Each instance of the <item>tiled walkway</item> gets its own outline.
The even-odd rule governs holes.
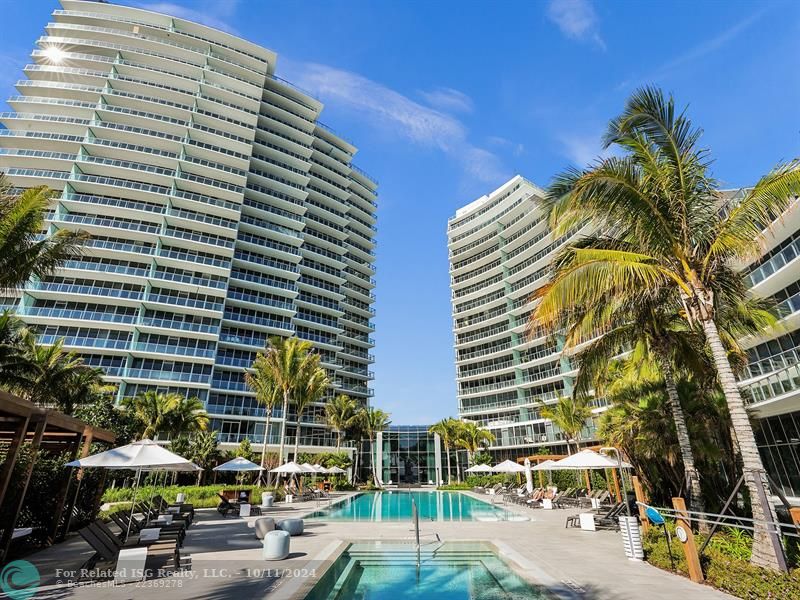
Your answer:
[[[55,568],[74,569],[89,555],[89,547],[78,537],[29,558],[42,570],[44,586],[34,598],[119,599],[152,598],[155,593],[159,600],[185,599],[212,600],[227,598],[267,598],[277,600],[303,597],[343,545],[342,540],[412,540],[413,533],[409,522],[338,522],[306,521],[306,534],[291,539],[291,556],[283,562],[266,562],[261,559],[261,544],[254,536],[252,525],[255,518],[223,518],[215,511],[198,511],[181,554],[193,556],[193,570],[189,573],[114,588],[55,585]],[[524,577],[556,590],[559,597],[598,600],[674,600],[722,600],[730,596],[639,562],[626,560],[619,534],[607,531],[591,532],[564,528],[565,517],[575,510],[544,511],[514,508],[532,520],[522,522],[421,522],[422,542],[457,540],[484,540],[493,542]],[[278,509],[276,518],[301,516],[317,509],[315,502]]]

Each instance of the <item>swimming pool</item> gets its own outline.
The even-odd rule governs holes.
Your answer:
[[[395,521],[410,520],[412,513],[412,498],[418,507],[420,521],[526,521],[530,519],[503,508],[458,492],[448,491],[396,491],[364,492],[350,497],[328,508],[314,512],[306,518],[342,521]]]
[[[422,546],[418,557],[415,545],[395,542],[352,543],[320,579],[304,600],[346,600],[350,599],[391,600],[408,598],[432,600],[535,600],[551,597],[544,588],[532,585],[521,578],[500,558],[489,544],[474,542],[448,542]]]

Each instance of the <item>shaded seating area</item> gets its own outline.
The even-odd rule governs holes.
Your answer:
[[[0,562],[6,562],[13,554],[12,541],[33,537],[48,544],[61,540],[73,526],[75,517],[82,516],[76,505],[80,492],[83,473],[65,468],[53,483],[44,521],[27,523],[24,516],[37,511],[28,510],[27,498],[32,476],[38,460],[48,456],[67,456],[69,460],[88,455],[93,443],[112,445],[116,438],[112,432],[91,426],[80,420],[57,411],[43,408],[4,391],[0,391],[0,454],[3,458],[0,474]],[[97,489],[90,512],[96,512],[100,503],[101,483]]]

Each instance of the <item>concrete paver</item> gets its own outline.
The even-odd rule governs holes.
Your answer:
[[[349,540],[385,540],[412,541],[411,522],[353,522],[306,520],[306,534],[291,538],[291,554],[286,561],[268,562],[261,559],[261,542],[256,539],[252,528],[255,518],[222,518],[215,510],[197,511],[197,517],[187,536],[182,555],[192,555],[192,572],[114,587],[104,584],[96,586],[74,586],[56,582],[55,569],[73,570],[91,554],[88,546],[78,537],[28,558],[41,569],[44,585],[34,598],[74,598],[80,600],[149,598],[156,592],[160,600],[184,599],[209,600],[228,598],[268,598],[272,600],[302,599]],[[720,600],[733,597],[706,586],[701,586],[641,562],[630,561],[625,557],[619,533],[607,531],[590,532],[564,528],[565,518],[578,510],[534,510],[510,505],[509,509],[529,517],[530,521],[500,522],[463,522],[427,521],[421,523],[421,542],[468,540],[491,541],[508,562],[525,578],[557,590],[559,596],[596,600],[672,599]],[[283,507],[275,511],[275,518],[301,517],[318,509],[315,502]]]

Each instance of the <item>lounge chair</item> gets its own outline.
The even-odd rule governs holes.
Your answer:
[[[124,541],[116,534],[101,520],[98,519],[86,526],[95,533],[97,537],[110,542],[112,546],[118,549],[140,546],[146,546],[155,550],[170,550],[175,554],[175,565],[180,564],[180,557],[178,547],[179,545],[176,540],[161,539],[147,540],[135,539]]]
[[[235,505],[222,495],[219,493],[217,494],[220,499],[220,503],[217,507],[217,511],[224,517],[233,512],[238,514],[239,510],[237,505]]]
[[[81,536],[93,549],[94,553],[84,564],[81,570],[81,578],[98,579],[92,576],[93,570],[100,565],[98,572],[103,578],[107,578],[107,573],[113,573],[120,552],[122,548],[90,525],[77,531]],[[175,560],[177,549],[170,547],[154,547],[147,548],[147,558],[145,564],[146,572],[157,572],[166,568],[171,560]],[[177,567],[180,562],[175,562],[172,566]]]
[[[130,532],[134,534],[139,534],[141,530],[148,527],[148,522],[138,520],[130,511],[119,511],[110,515],[110,517],[120,528],[124,532]],[[185,537],[185,527],[180,523],[172,524],[157,524],[153,526],[160,529],[160,535],[165,539],[176,539],[181,545]]]

